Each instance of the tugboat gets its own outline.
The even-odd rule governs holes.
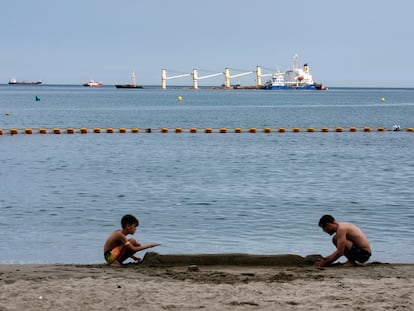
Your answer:
[[[131,79],[132,77],[132,83],[130,84],[116,84],[115,87],[118,88],[132,88],[136,89],[139,88],[143,88],[143,86],[139,85],[136,84],[136,78],[134,70],[132,73]]]
[[[99,82],[97,82],[91,79],[89,82],[83,84],[83,86],[88,87],[98,87],[98,88],[103,86],[103,84]]]
[[[297,54],[293,57],[294,61],[293,68],[284,72],[279,71],[273,74],[272,79],[265,84],[265,89],[305,89],[328,90],[323,84],[314,82],[309,68],[308,64],[304,64],[303,68],[298,68],[298,55]]]

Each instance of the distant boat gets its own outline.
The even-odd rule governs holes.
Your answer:
[[[88,82],[83,84],[83,86],[88,87],[102,87],[103,85],[102,83],[94,81],[95,80],[91,80]]]
[[[29,81],[17,81],[17,80],[13,78],[9,80],[8,84],[13,85],[40,85],[43,83],[40,81],[33,81],[35,82]]]
[[[116,84],[115,87],[118,88],[143,88],[143,86],[139,85],[136,84],[136,80],[135,73],[133,70],[132,75],[132,83],[130,84]]]

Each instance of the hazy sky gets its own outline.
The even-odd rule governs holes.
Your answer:
[[[0,11],[1,40],[0,45],[0,83],[7,83],[10,78],[21,80],[41,80],[46,84],[81,84],[92,78],[105,84],[126,83],[130,81],[131,70],[135,70],[138,84],[161,84],[161,69],[166,67],[168,75],[190,73],[193,68],[198,68],[200,76],[223,71],[225,67],[230,68],[231,74],[255,70],[256,65],[261,65],[264,73],[291,68],[293,54],[299,54],[299,64],[308,63],[315,81],[322,82],[328,86],[389,86],[414,87],[414,0],[383,1],[373,0],[353,0],[343,1],[313,0],[280,1],[214,0],[203,1],[191,0],[69,0],[20,0],[3,2]],[[216,85],[224,82],[224,76],[200,81],[199,85]],[[232,83],[255,84],[254,74],[231,81]],[[168,81],[168,84],[192,84],[191,77]]]

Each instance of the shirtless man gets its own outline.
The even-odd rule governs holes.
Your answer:
[[[371,248],[368,240],[364,233],[356,226],[350,223],[344,222],[337,222],[332,215],[325,215],[319,220],[319,225],[324,231],[330,235],[336,234],[334,235],[332,240],[337,249],[337,250],[330,255],[319,260],[314,264],[320,267],[328,266],[344,255],[348,260],[343,266],[351,266],[356,265],[356,262],[363,263],[369,259],[371,255]]]
[[[137,241],[133,238],[127,239],[127,235],[136,233],[136,229],[139,224],[138,219],[131,215],[125,215],[121,220],[121,224],[122,228],[115,231],[108,237],[104,245],[104,257],[108,264],[118,267],[122,265],[122,262],[129,258],[136,260],[141,260],[133,254],[137,252],[145,249],[155,247],[161,244],[154,243],[142,245]]]

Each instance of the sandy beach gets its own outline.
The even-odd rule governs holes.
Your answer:
[[[104,264],[84,265],[69,264],[21,265],[0,265],[0,310],[196,310],[367,310],[413,310],[414,264],[400,264],[372,263],[362,266],[345,268],[338,265],[327,268],[319,268],[312,265],[317,255],[302,257],[294,255],[256,255],[234,254],[192,255],[160,255],[156,253],[148,253],[140,264],[131,263],[117,269]]]

